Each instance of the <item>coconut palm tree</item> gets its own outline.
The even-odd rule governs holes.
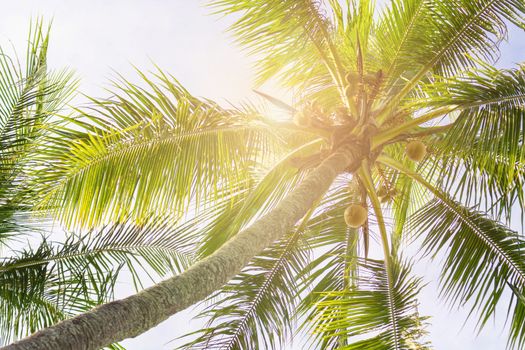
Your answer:
[[[166,216],[150,217],[139,226],[125,220],[107,225],[96,232],[69,232],[64,241],[52,240],[53,223],[44,211],[39,214],[37,206],[41,201],[38,193],[46,193],[40,178],[44,179],[59,157],[64,157],[73,142],[80,142],[88,136],[81,120],[72,120],[65,112],[65,106],[74,97],[77,81],[70,70],[53,71],[47,67],[47,50],[49,42],[49,29],[40,18],[31,22],[25,58],[0,49],[0,124],[1,128],[0,161],[0,244],[1,248],[0,269],[0,343],[5,343],[51,325],[113,299],[114,284],[125,266],[140,286],[138,277],[140,266],[147,266],[149,272],[162,275],[180,272],[191,264],[190,254],[182,248],[191,241],[173,233],[173,220]],[[38,216],[34,219],[30,212],[37,212]]]
[[[28,45],[24,62],[15,55],[10,55],[0,47],[0,128],[1,132],[0,159],[0,190],[1,194],[0,215],[0,240],[3,256],[6,249],[13,246],[13,241],[22,239],[32,233],[43,234],[46,221],[33,226],[26,219],[33,203],[32,198],[33,191],[25,180],[29,169],[43,165],[35,156],[37,152],[50,137],[49,130],[59,126],[58,120],[51,118],[71,97],[75,89],[76,81],[68,70],[51,72],[47,67],[47,51],[49,39],[49,32],[40,19],[31,23],[28,39]],[[54,323],[61,319],[58,315],[61,311],[54,307],[53,300],[57,293],[45,296],[40,290],[43,285],[44,271],[37,269],[28,272],[13,268],[39,256],[43,256],[48,245],[45,243],[35,251],[22,253],[16,263],[11,257],[2,257],[0,271],[0,308],[2,315],[0,325],[2,340],[7,341],[14,335],[24,334]],[[64,286],[63,281],[55,280],[53,287],[48,291],[55,291]],[[89,309],[91,305],[83,309]]]
[[[277,348],[298,332],[308,332],[313,349],[428,349],[424,335],[426,319],[417,309],[422,280],[411,273],[415,258],[407,248],[409,242],[432,257],[442,257],[441,292],[450,303],[467,306],[482,328],[500,307],[507,311],[509,346],[522,347],[525,343],[525,271],[522,236],[508,227],[512,215],[523,214],[525,68],[499,70],[493,67],[508,25],[524,26],[525,4],[519,0],[393,0],[382,11],[375,8],[372,1],[250,0],[219,0],[211,2],[215,12],[236,15],[231,29],[241,44],[257,55],[258,82],[276,79],[295,93],[300,103],[292,107],[276,98],[261,94],[270,102],[288,112],[295,123],[273,121],[249,106],[225,109],[210,101],[193,97],[172,77],[157,69],[152,75],[141,74],[142,85],[122,79],[109,99],[93,100],[93,109],[81,113],[85,121],[62,144],[50,144],[42,158],[52,155],[53,167],[36,168],[34,190],[39,210],[47,210],[72,231],[119,223],[143,228],[149,217],[161,213],[177,220],[173,235],[188,240],[197,262],[176,276],[125,299],[108,303],[14,343],[5,349],[96,349],[140,334],[179,311],[206,298],[210,304],[202,313],[209,325],[191,335],[186,348],[248,349]]]

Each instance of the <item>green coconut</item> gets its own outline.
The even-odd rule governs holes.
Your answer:
[[[418,162],[424,159],[425,156],[427,152],[426,147],[424,143],[418,140],[414,140],[409,142],[406,146],[405,151],[408,158],[414,161]]]
[[[349,227],[356,228],[360,227],[365,224],[368,216],[368,212],[366,208],[361,205],[357,204],[353,204],[346,208],[344,214],[344,218],[346,223]]]
[[[383,185],[381,186],[380,186],[376,193],[378,197],[383,197],[387,195],[388,194],[388,190],[385,185],[384,187]]]
[[[311,122],[311,121],[308,115],[307,115],[303,112],[300,111],[300,112],[295,113],[293,117],[293,120],[296,125],[302,127],[309,127]]]
[[[348,98],[353,98],[357,93],[356,89],[356,85],[347,85],[345,89],[345,93]]]

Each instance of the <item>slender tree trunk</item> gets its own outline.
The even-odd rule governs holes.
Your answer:
[[[309,174],[299,186],[285,197],[273,210],[239,233],[213,254],[197,263],[181,274],[160,283],[129,297],[102,305],[90,311],[47,328],[2,349],[7,350],[37,349],[70,350],[98,349],[121,340],[139,335],[165,320],[172,315],[200,301],[220,288],[239,272],[256,255],[269,246],[292,228],[327,190],[337,175],[350,166],[359,163],[363,155],[355,145],[350,149],[345,149],[331,155]]]

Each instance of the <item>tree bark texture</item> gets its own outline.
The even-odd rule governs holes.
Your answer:
[[[138,336],[178,312],[202,300],[221,287],[237,274],[249,263],[252,258],[285,234],[300,220],[311,207],[328,189],[335,177],[350,166],[355,167],[364,155],[357,144],[352,147],[346,147],[332,154],[315,169],[271,211],[235,236],[213,254],[197,263],[181,274],[171,278],[124,299],[111,302],[97,307],[90,311],[37,332],[30,336],[3,348],[3,350],[59,350],[85,350],[98,349],[127,338]]]

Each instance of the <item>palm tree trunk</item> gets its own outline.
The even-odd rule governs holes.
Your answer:
[[[213,254],[197,263],[181,274],[171,278],[129,297],[102,305],[90,311],[59,323],[1,349],[4,350],[34,350],[53,349],[70,350],[98,349],[121,340],[139,335],[165,320],[172,315],[200,301],[220,288],[239,272],[256,255],[269,246],[292,228],[327,190],[337,175],[349,167],[359,163],[363,155],[355,143],[351,149],[346,147],[330,156],[311,172],[297,188],[286,196],[275,208],[249,227],[240,232]]]

